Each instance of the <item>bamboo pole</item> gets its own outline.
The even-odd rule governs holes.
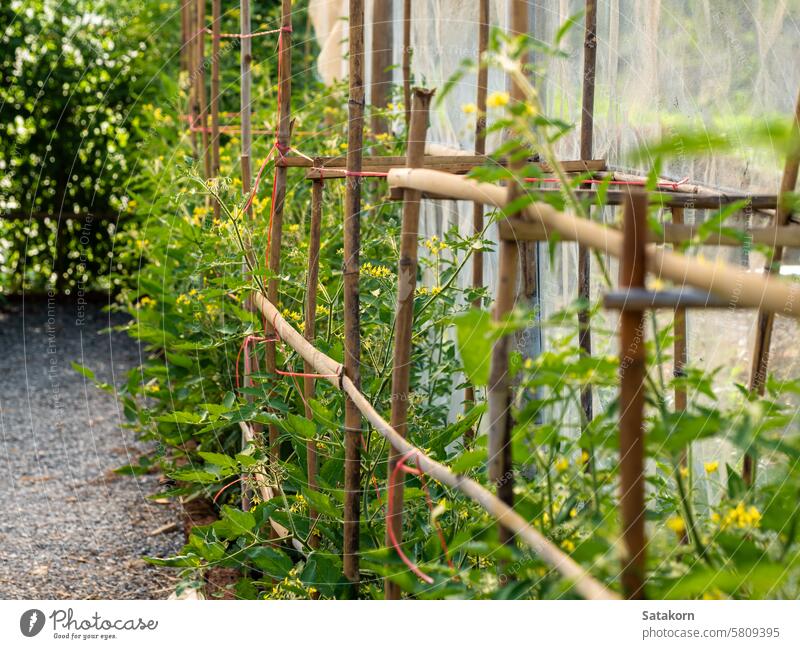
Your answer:
[[[279,157],[289,149],[290,143],[291,113],[291,24],[292,0],[281,0],[281,30],[279,40],[278,63],[278,86],[279,100],[278,129],[276,145]],[[268,264],[270,276],[267,285],[267,294],[271,302],[278,304],[279,295],[279,279],[281,260],[282,226],[287,180],[287,171],[286,167],[276,166],[275,174],[270,235],[270,244]],[[274,425],[269,426],[269,443],[271,460],[276,464],[279,458],[279,429]],[[273,341],[265,343],[266,367],[268,374],[276,375],[276,347]],[[267,322],[267,338],[271,332],[271,324]]]
[[[769,356],[772,333],[774,322],[774,314],[762,309],[758,313],[749,386],[751,392],[763,395],[769,361]],[[793,192],[796,186],[800,164],[800,157],[796,152],[786,157],[780,189],[781,196],[788,192]],[[764,270],[765,274],[773,274],[779,271],[783,256],[783,248],[776,246],[770,259],[768,259]],[[750,454],[744,454],[742,476],[746,484],[751,484],[755,478],[755,462]],[[787,224],[791,216],[791,211],[780,201],[775,217],[775,226],[783,226]],[[796,132],[800,131],[800,94],[798,94],[794,117],[794,128]]]
[[[317,307],[317,292],[319,280],[319,260],[321,233],[322,205],[324,184],[322,180],[312,182],[311,222],[309,235],[308,268],[306,286],[305,317],[304,334],[306,340],[313,345],[315,338],[315,330]],[[316,439],[309,439],[306,444],[308,488],[313,491],[319,490],[317,478],[318,466]],[[313,413],[309,403],[315,394],[315,379],[310,376],[304,376],[304,392],[305,412],[307,419],[313,419]],[[319,537],[315,535],[309,540],[310,547],[318,547]],[[314,368],[306,361],[304,371],[307,375],[313,373]],[[309,518],[314,521],[317,514],[312,507],[309,511]]]
[[[220,6],[221,0],[212,0],[212,60],[211,83],[211,96],[210,100],[211,110],[211,130],[212,164],[211,173],[212,178],[220,178],[220,142],[219,119],[220,84],[220,25],[221,15]],[[221,208],[219,201],[213,201],[213,206],[215,223],[219,221]]]
[[[418,264],[420,192],[407,189],[404,202],[399,255],[391,402],[391,426],[402,436],[406,437],[411,362],[413,315]],[[407,145],[407,165],[411,168],[420,167],[423,162],[430,103],[434,91],[414,88],[411,121]],[[392,504],[386,513],[386,544],[391,544],[390,528],[398,542],[402,543],[402,519],[405,475],[395,476],[393,471],[403,455],[394,447],[390,449],[387,471],[388,480],[387,492],[393,494],[386,499]],[[400,599],[400,587],[388,578],[384,582],[386,599]]]
[[[624,553],[622,560],[622,585],[625,596],[630,599],[640,599],[644,597],[646,539],[645,535],[644,472],[644,433],[643,422],[645,399],[645,371],[644,310],[624,309],[620,314],[620,416],[619,420],[620,468],[620,507]],[[645,283],[646,263],[647,197],[644,192],[631,193],[624,209],[623,238],[623,253],[620,258],[620,288],[642,289]]]
[[[582,159],[590,159],[593,153],[594,109],[596,69],[597,23],[597,0],[586,0],[585,7],[584,58],[582,101],[582,112],[580,136],[580,155]],[[591,301],[591,259],[590,250],[584,246],[578,245],[578,296],[587,302]],[[578,312],[579,332],[579,346],[585,356],[590,357],[592,353],[592,343],[589,312],[588,307]],[[584,416],[582,427],[583,431],[593,419],[593,402],[591,385],[586,385],[581,391],[581,404]],[[588,213],[591,214],[591,208],[587,208]]]
[[[507,166],[506,158],[494,158],[484,155],[470,155],[457,154],[453,155],[425,155],[425,167],[453,173],[467,173],[477,166],[484,165]],[[289,155],[277,162],[280,166],[318,169],[322,169],[327,177],[339,177],[334,172],[343,170],[346,166],[346,156],[324,156],[312,159],[306,156],[293,156]],[[363,168],[372,171],[387,171],[392,168],[401,167],[405,164],[405,156],[363,156],[362,162]],[[600,172],[605,170],[606,166],[605,160],[577,160],[573,161],[559,161],[564,172]],[[545,163],[529,158],[528,162],[537,164],[543,173],[552,173],[552,169]],[[315,166],[314,159],[319,160],[321,166]]]
[[[800,286],[772,277],[757,276],[728,264],[703,262],[650,245],[647,259],[648,271],[660,278],[705,290],[741,308],[758,308],[800,319]],[[476,201],[502,208],[507,202],[507,189],[487,183],[481,183],[455,175],[424,169],[392,169],[388,175],[389,186],[418,189],[423,192],[433,192],[461,200]],[[622,235],[613,228],[559,211],[545,203],[533,203],[524,209],[525,218],[543,227],[548,236],[556,234],[563,240],[574,240],[603,253],[619,257],[622,250]],[[501,236],[519,239],[518,235],[507,222],[501,222]]]
[[[344,362],[346,376],[360,389],[360,347],[359,278],[361,179],[357,176],[350,176],[347,181],[344,220]],[[345,577],[351,582],[353,598],[357,597],[359,580],[360,476],[360,445],[362,437],[362,424],[359,410],[351,399],[345,397],[345,499],[343,564]],[[364,55],[364,0],[349,0],[349,107],[347,168],[349,172],[361,173],[364,111],[364,84],[363,77]]]
[[[277,308],[258,291],[254,295],[255,303],[267,321],[274,323],[276,334],[293,349],[334,387],[345,392],[351,402],[364,416],[379,434],[404,455],[408,455],[425,474],[447,486],[459,491],[479,505],[529,547],[546,563],[561,574],[572,586],[577,593],[587,599],[619,599],[618,595],[596,580],[511,508],[475,481],[453,471],[432,459],[421,450],[410,443],[382,418],[350,378],[346,376],[344,367],[314,347],[282,317]]]
[[[206,99],[205,74],[206,65],[205,58],[206,0],[197,0],[197,45],[196,70],[197,76],[196,81],[198,96],[198,106],[203,154],[204,164],[204,177],[207,179],[211,177],[211,159],[209,143],[208,122],[208,115]]]
[[[489,0],[480,0],[478,10],[478,63],[476,105],[475,154],[481,156],[485,154],[486,146],[486,106],[488,87],[488,66],[483,64],[482,60],[488,47],[489,27]],[[472,288],[478,292],[483,286],[484,276],[484,262],[482,249],[478,248],[473,251],[472,258]],[[474,202],[473,207],[473,236],[480,236],[484,227],[484,207],[482,203]],[[465,409],[469,410],[474,404],[475,398],[475,391],[474,386],[470,385],[465,388]],[[473,308],[482,308],[481,299],[477,296],[473,302]],[[471,428],[465,436],[467,442],[471,442],[475,432]]]
[[[197,7],[195,0],[185,0],[185,10],[187,18],[188,40],[187,65],[187,89],[190,139],[194,158],[199,159],[198,133],[195,128],[199,117],[199,109],[197,85],[197,75],[199,67],[197,60],[198,39],[202,36],[198,34],[196,11]]]
[[[510,336],[503,336],[495,342],[492,351],[490,377],[487,392],[489,412],[488,469],[490,480],[496,484],[498,497],[510,507],[513,502],[513,473],[511,451],[511,431],[513,427],[510,381],[508,373]],[[497,287],[493,317],[497,321],[502,321],[515,305],[520,247],[516,241],[504,240],[500,242]],[[527,3],[523,0],[514,0],[511,6],[510,30],[512,35],[527,33]],[[524,89],[512,79],[510,94],[513,102],[525,101]],[[509,204],[523,192],[517,183],[512,181],[506,190],[506,199]],[[511,155],[510,169],[519,172],[524,166],[524,160],[515,160],[516,156]],[[504,544],[511,541],[507,528],[500,527],[500,539]]]
[[[372,107],[371,124],[373,134],[387,133],[389,127],[388,121],[383,113],[387,107],[390,95],[393,73],[392,69],[393,59],[393,0],[373,0],[372,44],[371,71],[371,103]]]
[[[686,309],[682,307],[677,307],[674,312],[673,327],[674,331],[673,354],[673,373],[676,378],[685,376],[685,368],[687,361],[687,340]],[[676,385],[674,393],[674,406],[676,411],[681,412],[685,411],[687,407],[687,395],[685,387]],[[684,208],[673,208],[672,213],[672,223],[680,225],[684,223]]]
[[[407,129],[410,128],[411,108],[411,58],[412,54],[411,41],[411,16],[412,0],[404,0],[403,11],[403,47],[401,63],[402,67],[404,104],[405,112],[405,120]]]
[[[252,60],[251,49],[251,38],[243,37],[240,42],[240,101],[241,147],[240,165],[243,197],[249,195],[251,188],[251,163],[252,141],[251,118],[251,64]],[[240,0],[240,32],[245,35],[251,33],[250,0]],[[242,269],[246,276],[250,276],[249,267],[246,258],[250,258],[251,263],[255,266],[255,257],[252,251],[250,236],[246,233],[245,246],[245,258]],[[243,450],[251,441],[245,431],[252,431],[252,436],[260,436],[264,428],[259,424],[252,424],[242,429],[243,433],[241,441]],[[243,482],[242,495],[243,511],[249,510],[249,497]],[[253,208],[249,206],[244,218],[249,222],[253,220]],[[245,353],[251,354],[250,367],[257,356],[256,351],[248,348]],[[248,311],[256,311],[252,301],[248,299],[246,305]],[[244,380],[244,385],[250,385],[250,377],[245,371]],[[248,403],[253,401],[252,396],[247,396]],[[249,226],[245,231],[249,233]]]
[[[241,154],[240,163],[241,169],[242,191],[244,196],[250,195],[252,175],[251,167],[252,145],[252,111],[251,100],[252,78],[252,39],[245,37],[240,40],[240,92]],[[251,23],[250,0],[240,0],[240,28],[242,34],[251,34]],[[247,218],[252,219],[253,215],[252,204],[248,209]]]

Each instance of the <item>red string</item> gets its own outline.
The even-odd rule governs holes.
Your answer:
[[[647,182],[633,180],[629,181],[619,180],[611,180],[611,181],[595,179],[587,179],[580,182],[588,184],[600,184],[607,183],[611,185],[640,186],[644,186]],[[688,176],[676,182],[657,183],[655,187],[662,188],[667,188],[676,191],[689,180]],[[555,178],[523,178],[527,182],[559,183],[561,179]]]
[[[239,477],[228,483],[221,488],[216,494],[213,498],[213,503],[216,503],[220,495],[229,487],[235,484],[243,479],[243,477]]]
[[[424,490],[429,508],[433,512],[433,503],[422,471],[418,468],[408,467],[405,463],[411,456],[417,453],[417,449],[413,449],[402,456],[395,466],[391,476],[391,483],[395,484],[399,471],[418,476]],[[388,523],[387,530],[392,546],[408,568],[423,581],[429,584],[433,584],[434,580],[426,574],[414,563],[409,559],[400,546],[392,525]],[[449,551],[439,522],[433,521],[449,566],[454,570],[454,566],[449,556]],[[388,510],[393,512],[393,489],[388,489]]]

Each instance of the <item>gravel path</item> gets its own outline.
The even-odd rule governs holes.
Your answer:
[[[157,475],[132,477],[115,475],[112,469],[136,460],[146,449],[122,423],[122,414],[114,397],[100,391],[70,367],[73,360],[92,369],[99,380],[120,384],[137,360],[137,345],[123,334],[99,332],[110,324],[100,302],[86,305],[83,323],[76,322],[82,311],[74,304],[57,303],[44,297],[0,306],[0,430],[2,437],[0,471],[0,598],[89,599],[167,598],[171,590],[173,576],[144,562],[142,556],[172,554],[182,546],[183,537],[180,531],[149,537],[148,532],[180,519],[175,507],[148,502],[147,495],[158,492]]]

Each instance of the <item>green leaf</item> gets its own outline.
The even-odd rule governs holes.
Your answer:
[[[236,460],[226,455],[218,453],[200,451],[198,455],[208,463],[224,468],[237,468],[238,465]]]
[[[235,529],[240,531],[240,535],[251,534],[256,525],[256,521],[255,517],[252,513],[244,511],[225,505],[221,509],[222,519],[230,522]]]
[[[485,463],[487,458],[487,452],[485,448],[464,451],[450,466],[451,470],[456,473],[464,473],[475,467]]]
[[[79,373],[90,380],[95,381],[95,375],[93,371],[86,367],[73,361],[71,364],[72,368]]]
[[[461,357],[465,373],[473,385],[477,387],[488,384],[492,346],[497,336],[493,334],[491,316],[487,311],[473,309],[453,318],[455,326],[459,353]]]
[[[195,482],[203,484],[208,484],[217,482],[220,480],[219,476],[206,471],[191,469],[181,469],[168,474],[176,480],[187,482]]]
[[[293,564],[290,558],[282,551],[272,547],[264,546],[251,548],[247,553],[247,557],[254,565],[266,575],[274,579],[280,580],[285,578],[292,568]]]

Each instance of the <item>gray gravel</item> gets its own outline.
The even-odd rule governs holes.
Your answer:
[[[111,470],[136,459],[147,449],[131,431],[123,428],[123,415],[114,397],[102,392],[71,368],[72,360],[91,368],[100,380],[120,385],[137,361],[138,346],[123,334],[99,332],[110,324],[99,302],[86,305],[83,323],[76,322],[82,313],[76,303],[57,303],[44,297],[0,305],[0,427],[2,447],[0,462],[0,598],[75,599],[166,598],[172,590],[173,575],[141,560],[146,555],[164,556],[178,551],[184,542],[181,530],[149,537],[149,532],[180,519],[174,506],[154,504],[146,498],[159,490],[157,475],[133,477],[116,475]]]

